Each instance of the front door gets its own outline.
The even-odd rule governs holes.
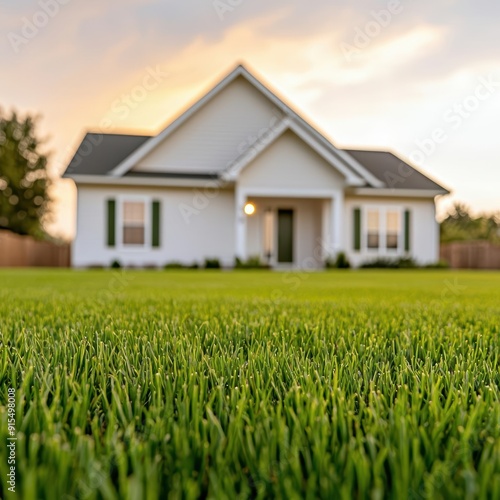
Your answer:
[[[293,224],[294,214],[293,210],[287,209],[278,209],[278,263],[293,263]]]

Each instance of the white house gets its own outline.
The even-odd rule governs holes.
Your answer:
[[[320,268],[328,258],[343,250],[354,266],[378,257],[410,256],[422,263],[437,262],[439,253],[438,225],[435,218],[435,198],[449,192],[390,152],[343,150],[336,147],[309,124],[242,66],[238,67],[156,137],[87,133],[63,176],[74,180],[78,189],[77,231],[72,254],[74,266],[108,265],[116,259],[124,265],[162,265],[175,261],[188,264],[215,257],[225,266],[232,266],[236,256],[243,260],[256,256],[275,267]]]

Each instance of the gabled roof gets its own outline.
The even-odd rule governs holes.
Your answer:
[[[226,180],[236,180],[239,174],[257,155],[261,153],[273,144],[280,137],[289,130],[302,140],[327,162],[334,166],[340,173],[344,175],[348,185],[353,186],[366,186],[366,180],[358,176],[341,161],[338,157],[332,154],[330,149],[325,147],[322,143],[318,143],[314,137],[309,134],[294,121],[290,118],[286,117],[279,122],[266,136],[257,141],[249,148],[237,158],[232,163],[226,170],[221,173],[221,177]]]
[[[204,179],[222,178],[226,180],[234,179],[238,172],[255,157],[246,152],[234,159],[230,168],[204,174],[183,172],[137,172],[130,170],[201,108],[238,77],[243,77],[274,104],[282,112],[284,117],[276,128],[273,139],[262,144],[253,144],[251,150],[258,153],[262,151],[286,130],[290,129],[345,176],[348,184],[352,186],[363,186],[368,189],[377,188],[381,190],[394,189],[416,190],[437,194],[447,194],[447,190],[390,152],[379,151],[343,150],[336,147],[266,86],[257,79],[244,66],[239,65],[203,97],[156,136],[149,136],[118,134],[87,133],[63,176],[77,178],[102,176],[108,179],[131,177],[137,178]]]
[[[374,175],[378,179],[383,182],[385,187],[393,189],[412,189],[441,191],[449,193],[449,191],[391,152],[383,151],[377,151],[355,150],[344,150],[353,157]]]
[[[276,107],[302,127],[307,133],[312,135],[324,147],[350,170],[354,176],[360,177],[367,183],[375,187],[382,187],[380,181],[373,176],[360,165],[356,160],[339,150],[276,95],[272,92],[246,69],[243,65],[239,65],[221,81],[185,112],[155,137],[140,147],[132,154],[121,162],[110,174],[119,177],[129,170],[153,150],[208,102],[216,96],[239,76],[244,78],[271,101]]]

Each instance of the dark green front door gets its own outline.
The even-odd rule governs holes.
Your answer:
[[[278,263],[293,263],[293,210],[278,209]]]

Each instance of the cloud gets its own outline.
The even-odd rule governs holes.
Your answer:
[[[35,0],[18,0],[3,3],[0,21],[0,59],[3,63],[0,84],[1,106],[41,112],[43,116],[43,132],[52,134],[51,146],[57,151],[54,159],[60,170],[86,128],[96,128],[104,117],[114,117],[114,128],[156,131],[188,105],[239,61],[243,60],[291,103],[340,144],[388,146],[408,154],[416,137],[422,137],[439,124],[446,108],[468,95],[478,78],[496,69],[500,53],[500,32],[497,26],[500,13],[500,2],[442,1],[401,2],[402,11],[350,61],[346,60],[340,44],[351,43],[356,32],[374,19],[373,13],[387,8],[387,2],[365,0],[353,3],[337,0],[318,0],[313,3],[279,0],[245,0],[220,20],[211,0],[102,0],[69,1],[36,37],[16,55],[7,38],[8,32],[21,29],[23,17],[30,17],[40,7]],[[493,159],[500,153],[494,132],[499,125],[490,114],[498,109],[496,96],[469,120],[454,138],[429,160],[428,167],[459,188],[465,197],[470,158],[458,153],[466,142],[481,145],[482,156],[477,171],[488,172],[494,169]],[[117,119],[109,109],[113,102],[140,82],[147,67],[158,64],[170,75],[123,119]],[[500,184],[500,174],[492,177]]]

